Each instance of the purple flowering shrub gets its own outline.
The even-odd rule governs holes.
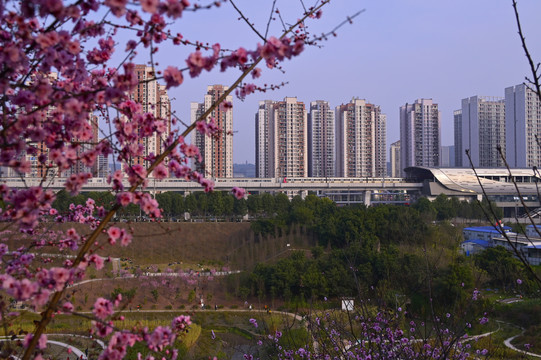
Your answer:
[[[436,318],[434,322],[429,324],[421,321],[407,319],[409,315],[400,308],[399,312],[388,311],[374,312],[362,315],[360,311],[347,312],[335,311],[316,312],[304,317],[302,321],[284,331],[271,331],[267,330],[267,334],[257,341],[257,347],[243,356],[247,359],[265,358],[282,359],[426,359],[466,359],[488,354],[489,350],[475,348],[465,330],[472,325],[463,322],[463,329],[458,331],[450,330],[448,326],[451,315],[447,314],[442,318]],[[486,323],[484,319],[477,319],[481,323]]]

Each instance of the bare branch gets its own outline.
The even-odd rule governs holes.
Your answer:
[[[267,37],[270,26],[270,24],[273,18],[273,15],[276,3],[277,0],[273,0],[273,1],[270,14],[269,17],[266,27],[264,38],[266,39]]]
[[[252,30],[257,35],[265,42],[266,42],[266,37],[265,37],[259,33],[259,32],[249,20],[244,14],[235,4],[233,0],[231,0],[229,1],[237,12],[241,17],[248,25]]]
[[[517,24],[518,32],[521,42],[523,48],[531,70],[533,76],[533,80],[528,81],[535,87],[535,91],[540,101],[541,101],[541,89],[540,78],[537,72],[539,64],[536,66],[531,55],[527,46],[525,38],[522,29],[518,9],[516,0],[512,0],[512,5],[514,10],[516,22]]]

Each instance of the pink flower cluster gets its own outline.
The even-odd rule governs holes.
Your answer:
[[[196,130],[200,132],[201,134],[209,136],[215,136],[224,130],[217,126],[216,122],[214,117],[211,117],[208,121],[204,120],[201,120],[197,121],[196,126]]]
[[[187,331],[187,329],[192,323],[190,317],[191,316],[181,315],[175,318],[174,318],[171,325],[172,329],[178,333],[181,333]]]
[[[131,243],[132,236],[125,229],[121,229],[113,226],[114,227],[110,227],[107,231],[108,237],[108,241],[111,245],[115,244],[117,240],[119,240],[121,245],[124,246],[130,245],[128,244]]]
[[[277,61],[281,61],[285,58],[289,59],[293,56],[299,55],[304,49],[304,37],[298,37],[293,40],[285,36],[281,39],[271,36],[264,45],[258,45],[258,54],[266,61],[267,67],[272,68],[275,66]]]
[[[93,309],[93,313],[97,318],[101,320],[105,320],[105,319],[113,314],[113,303],[109,300],[100,297],[95,301]]]
[[[245,189],[236,187],[233,187],[232,192],[233,195],[239,200],[244,198],[246,194],[246,193]]]

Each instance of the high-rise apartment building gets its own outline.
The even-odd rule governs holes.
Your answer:
[[[98,141],[99,124],[97,116],[90,115],[88,119],[88,124],[91,128],[92,132],[92,138],[85,142],[83,142],[76,147],[76,153],[77,159],[81,159],[86,151],[90,151]],[[81,160],[78,160],[68,169],[62,172],[62,176],[67,177],[73,174],[86,173],[91,173],[93,177],[98,177],[99,163],[99,159],[97,159],[91,167]],[[73,143],[77,143],[79,139],[72,139]]]
[[[458,109],[453,112],[454,124],[454,135],[455,167],[462,167],[463,156],[465,155],[464,151],[462,147],[462,109]]]
[[[537,166],[541,165],[541,147],[537,142],[536,136],[541,135],[541,102],[535,92],[531,90],[523,84],[505,88],[506,149],[506,159],[510,167],[515,168],[521,168]]]
[[[271,177],[270,164],[270,128],[271,120],[274,115],[274,107],[275,101],[270,100],[259,101],[259,109],[255,116],[255,120],[256,124],[255,129],[256,149],[255,147],[256,155],[256,177],[261,178],[267,178]]]
[[[412,104],[407,104],[400,107],[401,170],[411,166],[440,167],[440,152],[441,140],[440,121],[441,115],[437,104],[434,103],[432,99],[418,99]]]
[[[390,157],[391,171],[390,176],[394,178],[396,178],[401,177],[400,158],[400,140],[398,140],[390,145]]]
[[[334,177],[335,165],[334,157],[335,147],[335,115],[333,110],[327,101],[318,100],[310,103],[310,112],[308,115],[308,176],[313,177]]]
[[[308,160],[307,113],[303,102],[298,101],[296,97],[287,97],[282,101],[276,102],[274,106],[272,123],[270,125],[271,130],[270,135],[271,140],[270,149],[271,158],[269,163],[271,176],[280,177],[306,177],[308,174]]]
[[[229,178],[233,177],[233,112],[231,107],[223,107],[217,106],[209,115],[207,119],[214,118],[216,125],[223,131],[211,137],[202,134],[197,131],[192,133],[192,143],[198,147],[203,161],[193,164],[195,168],[206,176],[217,178]],[[198,119],[228,90],[228,86],[218,85],[207,86],[207,92],[204,97],[204,103],[191,102],[191,122],[193,123]],[[228,95],[225,100],[227,102],[232,102],[232,96]]]
[[[151,165],[144,158],[150,154],[158,154],[162,152],[163,143],[169,134],[171,123],[171,106],[169,97],[167,93],[165,85],[161,85],[157,82],[154,68],[146,65],[135,65],[135,70],[139,82],[136,88],[131,95],[132,99],[142,105],[142,109],[144,113],[152,113],[156,118],[161,119],[166,123],[166,132],[161,135],[155,134],[148,137],[140,137],[139,143],[143,146],[143,155],[132,159],[132,164],[140,164],[146,166]]]
[[[298,101],[296,97],[287,97],[282,101],[260,101],[258,113],[256,115],[256,171],[258,177],[306,177],[308,173],[308,158],[307,113],[303,102]]]
[[[441,148],[440,155],[441,153],[440,162],[440,166],[443,168],[455,167],[455,153],[454,146],[441,146]]]
[[[384,177],[387,173],[387,160],[386,133],[387,115],[380,113],[377,120],[375,127],[375,170],[374,177]]]
[[[499,146],[505,154],[506,143],[505,138],[505,104],[503,98],[493,97],[484,97],[474,96],[462,100],[460,135],[455,134],[455,138],[459,141],[458,145],[463,153],[460,166],[465,167],[470,167],[471,165],[469,160],[465,153],[468,149],[472,163],[476,167],[484,167],[488,168],[501,167],[504,165],[503,160],[497,150]]]
[[[381,177],[385,176],[386,170],[386,145],[385,141],[386,137],[386,116],[381,114],[380,107],[376,105],[368,103],[362,99],[353,99],[350,103],[341,105],[336,108],[336,176],[341,177]]]

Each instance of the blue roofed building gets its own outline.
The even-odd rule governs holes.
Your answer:
[[[469,256],[480,252],[491,246],[489,241],[477,239],[472,239],[474,240],[467,240],[461,243],[461,249],[463,253],[467,256]]]
[[[511,228],[507,226],[503,226],[497,229],[493,226],[481,226],[477,227],[468,227],[463,229],[463,233],[464,241],[473,240],[483,240],[489,242],[489,246],[493,246],[492,240],[494,237],[498,237],[502,235],[502,231],[508,234],[511,230]]]

